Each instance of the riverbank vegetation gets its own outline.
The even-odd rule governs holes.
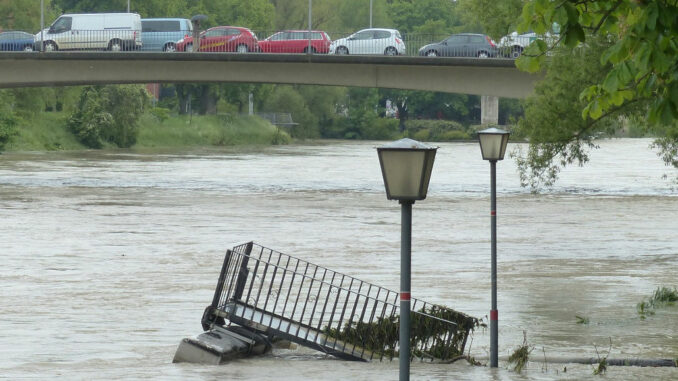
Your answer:
[[[284,144],[291,141],[290,134],[261,118],[254,116],[211,115],[203,116],[178,116],[170,118],[161,118],[154,114],[166,112],[156,110],[156,113],[145,113],[140,117],[136,140],[132,148],[177,148],[219,146]],[[17,118],[10,141],[4,148],[9,151],[33,151],[78,150],[92,148],[80,142],[69,126],[70,113],[62,112],[42,113],[28,120]],[[112,149],[119,148],[114,142],[102,141],[100,148]]]

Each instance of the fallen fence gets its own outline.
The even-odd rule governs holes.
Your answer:
[[[363,361],[380,360],[397,358],[399,345],[399,316],[398,293],[390,290],[265,247],[249,242],[227,251],[212,303],[205,311],[202,321],[204,330],[226,325],[226,321],[245,327],[270,338],[282,338],[344,359]],[[411,356],[421,361],[447,361],[462,354],[470,332],[479,324],[477,319],[448,308],[413,299],[411,303]]]

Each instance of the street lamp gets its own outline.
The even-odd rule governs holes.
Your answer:
[[[422,200],[426,197],[437,147],[432,147],[414,140],[405,138],[377,148],[382,174],[388,200],[398,200],[401,205],[401,259],[400,292],[399,359],[400,381],[409,380],[410,362],[410,302],[411,294],[410,290],[411,270],[411,231],[412,205],[417,200]]]
[[[490,329],[490,367],[498,367],[498,321],[497,298],[497,273],[496,269],[497,265],[496,256],[497,247],[496,238],[496,161],[504,159],[506,149],[509,137],[509,132],[495,128],[489,128],[478,132],[478,136],[483,160],[490,160],[491,170],[491,276],[491,285],[492,289],[491,294]]]

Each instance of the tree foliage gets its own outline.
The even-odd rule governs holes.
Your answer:
[[[678,3],[670,0],[567,0],[561,1],[531,0],[523,7],[521,30],[531,29],[540,34],[546,33],[555,22],[560,26],[560,37],[555,43],[571,50],[579,46],[580,50],[595,49],[594,39],[604,39],[611,43],[602,50],[599,60],[590,64],[608,68],[605,75],[601,76],[580,91],[581,102],[576,110],[585,121],[603,119],[618,113],[636,113],[639,107],[643,110],[644,120],[649,131],[660,138],[656,144],[665,163],[675,166],[678,161],[675,154],[678,146],[678,59]],[[545,68],[553,47],[543,40],[536,40],[524,53],[517,63],[519,68],[530,71],[537,71]]]
[[[520,19],[521,12],[524,4],[524,0],[504,0],[500,1],[490,0],[466,0],[460,2],[460,8],[479,23],[484,33],[490,36],[497,41],[503,36],[517,30]]]
[[[142,86],[134,85],[114,85],[109,86],[88,86],[83,89],[77,109],[69,118],[69,126],[80,142],[91,148],[100,148],[107,142],[123,148],[131,147],[136,141],[138,132],[138,121],[148,103],[148,94]]]
[[[0,152],[2,152],[4,148],[17,133],[16,127],[17,121],[12,109],[13,107],[13,95],[10,91],[4,90],[0,90]]]
[[[600,52],[611,44],[605,39],[589,40],[589,47],[555,54],[547,63],[545,79],[535,87],[535,96],[527,100],[525,108],[525,115],[518,123],[517,136],[528,136],[530,144],[525,155],[517,158],[522,186],[530,185],[534,191],[542,185],[552,185],[557,178],[561,167],[574,163],[580,165],[588,161],[588,149],[596,147],[594,141],[599,131],[610,131],[622,126],[612,114],[600,119],[582,118],[579,111],[586,105],[586,101],[580,97],[580,93],[586,88],[603,79],[609,70],[609,65],[599,66]]]
[[[32,1],[32,6],[27,6],[28,1],[0,0],[0,31],[5,30],[19,30],[26,31],[30,33],[34,33],[40,30],[40,20],[41,10],[39,1]],[[54,18],[60,14],[60,10],[52,4],[53,0],[45,0],[45,23],[48,25]]]

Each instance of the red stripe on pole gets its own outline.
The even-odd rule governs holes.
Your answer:
[[[490,320],[497,321],[498,321],[498,310],[491,310],[490,313]]]
[[[491,216],[496,216],[496,211],[494,210],[491,211]]]
[[[400,295],[400,300],[403,301],[410,301],[411,297],[411,296],[410,292],[401,292]]]

